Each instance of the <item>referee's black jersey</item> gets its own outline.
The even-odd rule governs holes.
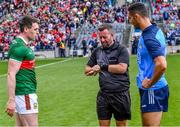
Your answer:
[[[98,64],[99,65],[103,63],[106,64],[110,65],[113,64],[126,63],[129,67],[129,54],[126,48],[123,46],[115,42],[114,44],[107,49],[104,49],[101,47],[96,48],[92,54],[87,64],[88,66],[93,67],[93,66]],[[99,74],[99,83],[101,91],[106,92],[119,92],[124,91],[129,89],[129,84],[130,84],[128,72],[128,68],[127,71],[125,73],[121,74],[117,74],[111,73],[107,71],[101,71]]]

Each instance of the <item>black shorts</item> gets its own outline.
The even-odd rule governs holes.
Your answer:
[[[100,90],[97,96],[97,104],[96,106],[98,118],[100,120],[110,120],[113,114],[115,119],[119,121],[122,120],[130,120],[131,118],[131,111],[130,106],[131,108],[131,103],[129,91],[126,91],[118,93],[105,93],[101,91]]]

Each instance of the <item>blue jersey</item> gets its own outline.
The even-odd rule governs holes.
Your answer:
[[[152,25],[148,27],[143,31],[141,36],[139,40],[137,52],[137,59],[138,67],[139,71],[137,77],[137,84],[140,89],[144,89],[142,87],[142,82],[146,77],[149,79],[151,79],[153,75],[155,67],[154,59],[159,56],[166,56],[166,47],[165,38],[163,32],[154,24],[152,24]],[[150,88],[148,89],[159,89],[167,85],[167,82],[163,74],[162,77]]]

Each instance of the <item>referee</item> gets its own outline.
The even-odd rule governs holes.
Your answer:
[[[127,120],[131,120],[131,111],[130,109],[131,103],[129,91],[129,83],[130,85],[128,73],[129,59],[129,55],[127,49],[123,46],[119,44],[121,42],[115,42],[113,38],[114,38],[114,33],[112,29],[112,26],[108,24],[102,24],[98,29],[98,34],[101,44],[101,46],[95,49],[86,65],[85,70],[85,75],[87,76],[91,76],[95,75],[99,72],[99,83],[100,89],[97,96],[97,113],[99,121],[99,125],[102,126],[110,126],[110,121],[113,115],[116,121],[116,125],[119,126],[126,126],[127,124]]]

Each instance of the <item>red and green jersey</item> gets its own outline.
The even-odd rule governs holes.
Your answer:
[[[34,70],[35,64],[35,57],[34,53],[31,48],[26,46],[25,42],[20,38],[15,38],[17,39],[13,40],[10,46],[10,51],[9,49],[8,55],[9,59],[11,59],[22,62],[21,67],[20,65],[20,70],[17,72],[16,77],[16,89],[15,94],[18,95],[22,95],[34,93],[36,92],[36,88],[37,84],[36,79],[36,75]]]

